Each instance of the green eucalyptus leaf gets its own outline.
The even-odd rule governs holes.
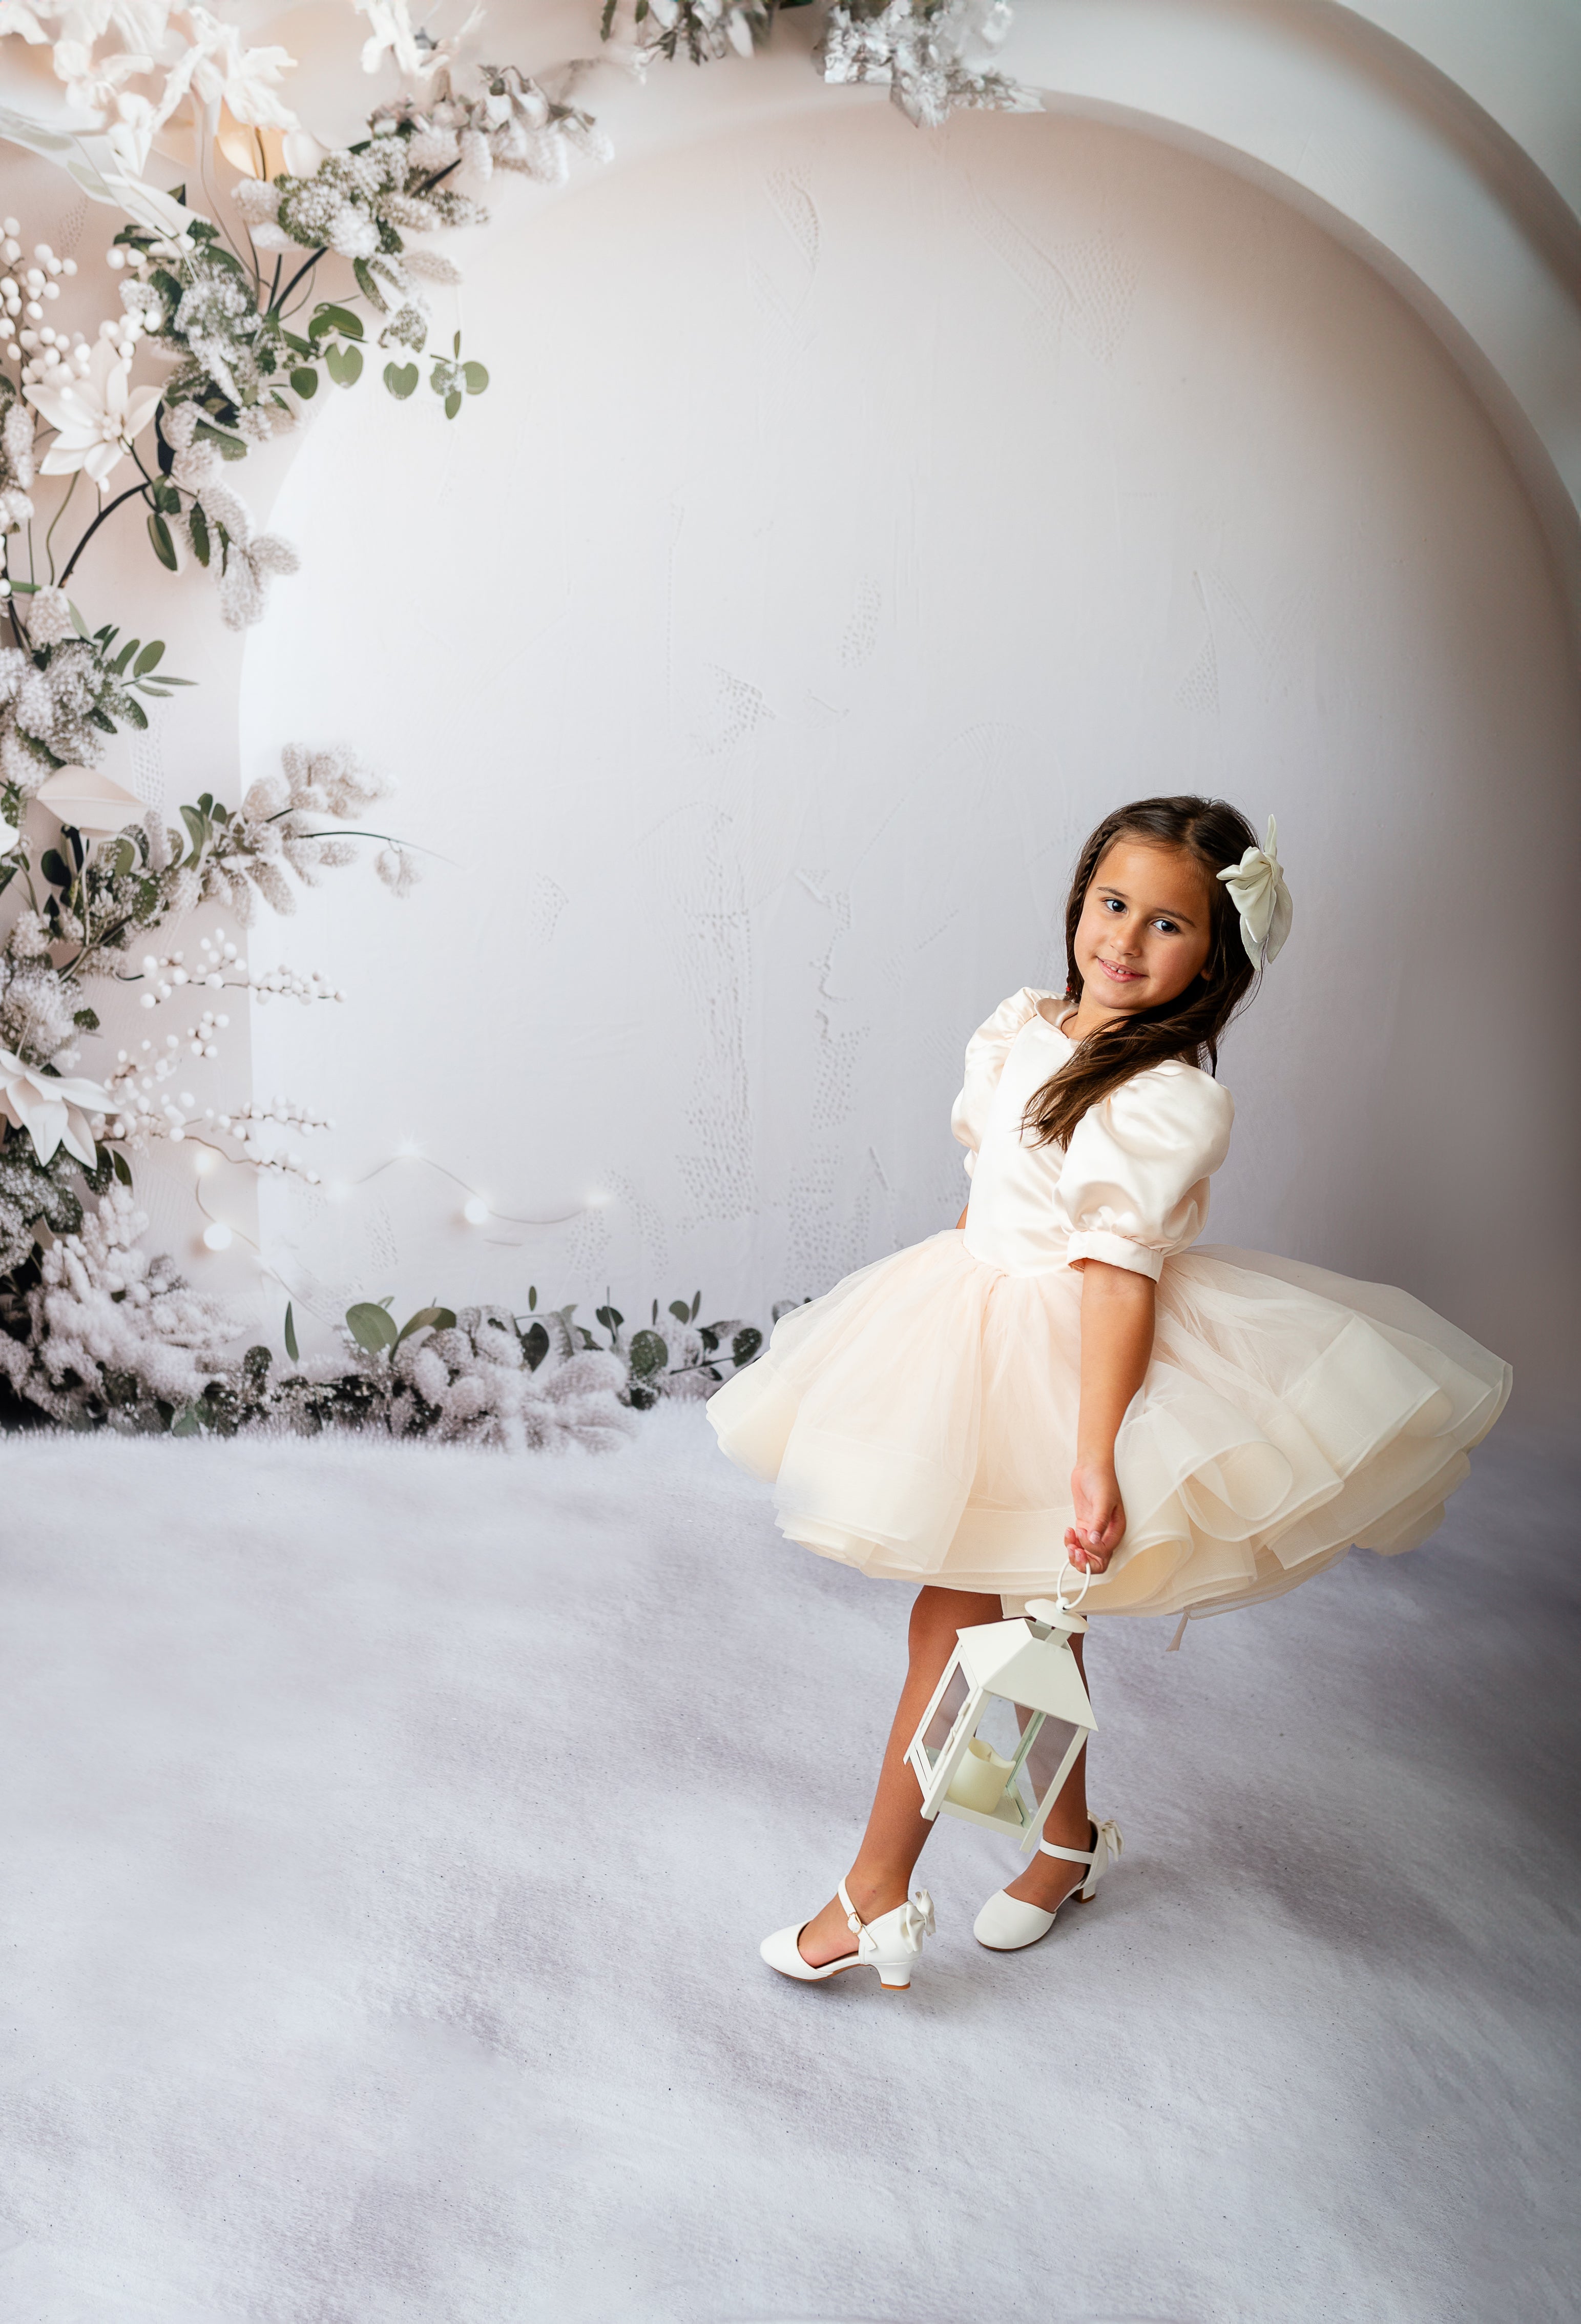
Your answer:
[[[146,715],[136,701],[127,696],[124,703],[122,714],[126,723],[140,731],[146,731],[149,724]]]
[[[45,851],[40,861],[40,868],[43,876],[51,885],[65,890],[72,884],[72,876],[57,850],[52,848]]]
[[[113,1166],[115,1176],[121,1183],[129,1188],[133,1183],[133,1175],[125,1156],[118,1148],[112,1152]]]
[[[200,565],[207,568],[209,563],[211,545],[207,518],[200,505],[195,503],[189,512],[188,525],[194,552]]]
[[[363,336],[363,321],[351,310],[337,304],[326,304],[317,309],[309,329],[316,337],[321,329],[332,329],[347,338],[359,339]]]
[[[165,650],[164,643],[160,641],[151,641],[137,656],[133,675],[140,678],[154,668],[161,659]]]
[[[385,365],[383,374],[384,383],[391,394],[399,400],[405,400],[414,392],[419,383],[419,372],[417,364],[398,365],[391,361]]]
[[[462,374],[467,393],[476,394],[485,392],[489,385],[489,374],[485,366],[480,363],[470,360],[462,365]]]
[[[351,346],[339,350],[341,383],[348,387],[355,384],[361,377],[364,360],[362,349],[356,346]]]
[[[399,1338],[398,1327],[385,1307],[373,1303],[361,1302],[348,1308],[345,1314],[346,1326],[356,1344],[370,1354],[379,1354],[395,1347]]]
[[[444,405],[445,414],[447,420],[454,420],[459,413],[462,408],[464,400],[463,394],[458,391],[453,390],[446,395]]]
[[[156,555],[162,565],[171,571],[178,570],[178,557],[169,527],[163,515],[156,511],[150,513],[147,520],[147,529]]]
[[[658,1332],[644,1328],[634,1334],[630,1347],[630,1360],[633,1374],[640,1379],[646,1379],[667,1367],[669,1357],[667,1344]]]
[[[317,372],[307,365],[300,365],[291,371],[290,377],[290,384],[294,392],[304,401],[310,400],[316,393],[318,382]]]
[[[401,1329],[395,1342],[398,1347],[412,1333],[422,1329],[448,1330],[455,1328],[456,1318],[454,1312],[441,1306],[430,1305],[416,1312]]]
[[[288,1356],[292,1362],[299,1361],[299,1351],[295,1327],[292,1304],[288,1300],[285,1316],[284,1330],[284,1343]]]

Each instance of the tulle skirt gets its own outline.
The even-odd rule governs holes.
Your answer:
[[[1153,1361],[1117,1434],[1115,1460],[1127,1526],[1106,1574],[1091,1582],[1083,1612],[1143,1614],[1218,1611],[1281,1594],[1359,1545],[1387,1554],[1411,1548],[1431,1533],[1510,1392],[1510,1367],[1408,1295],[1261,1253],[1200,1246],[1163,1264]],[[858,1270],[778,1322],[765,1354],[714,1393],[706,1410],[728,1456],[773,1485],[777,1524],[787,1537],[871,1575],[1000,1594],[1007,1615],[1053,1587],[1063,1565],[1079,1404],[1081,1277],[1075,1268],[1013,1277],[973,1257],[961,1231],[948,1231]]]

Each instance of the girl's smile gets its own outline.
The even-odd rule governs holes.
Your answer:
[[[1063,1028],[1070,1038],[1079,1042],[1104,1026],[1165,1005],[1182,993],[1202,970],[1210,948],[1213,899],[1203,866],[1186,849],[1122,836],[1107,849],[1086,892],[1074,939],[1075,959],[1082,982],[1081,1002]]]

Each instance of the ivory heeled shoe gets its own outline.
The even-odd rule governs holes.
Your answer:
[[[865,1965],[876,1968],[885,1990],[905,1990],[909,1985],[913,1967],[920,1955],[924,1935],[934,1933],[933,1908],[928,1891],[919,1889],[915,1897],[866,1924],[859,1919],[842,1878],[836,1891],[848,1916],[848,1926],[858,1938],[857,1950],[823,1965],[809,1964],[799,1951],[799,1937],[808,1923],[795,1924],[766,1938],[759,1948],[762,1960],[783,1975],[803,1981],[823,1981],[839,1972]]]
[[[974,1936],[988,1949],[1005,1952],[1024,1949],[1041,1940],[1053,1927],[1059,1907],[1051,1913],[1000,1891],[986,1901],[974,1923]],[[1109,1861],[1118,1861],[1124,1843],[1117,1825],[1111,1820],[1090,1820],[1093,1844],[1089,1850],[1080,1851],[1039,1841],[1039,1853],[1089,1866],[1085,1879],[1069,1893],[1083,1902],[1092,1901],[1098,1882]]]

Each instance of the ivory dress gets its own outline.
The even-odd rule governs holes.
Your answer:
[[[1510,1392],[1510,1367],[1405,1293],[1265,1254],[1195,1243],[1207,1218],[1209,1177],[1227,1155],[1234,1110],[1228,1092],[1198,1067],[1171,1061],[1142,1072],[1083,1116],[1066,1148],[1025,1142],[1018,1128],[1027,1100],[1073,1053],[1054,1019],[1071,1004],[1024,987],[972,1037],[951,1123],[971,1179],[967,1222],[860,1268],[780,1320],[762,1357],[716,1390],[706,1409],[728,1456],[773,1484],[778,1526],[789,1538],[871,1575],[1000,1594],[1007,1617],[1053,1585],[1063,1565],[1080,1396],[1080,1259],[1094,1259],[1150,1276],[1158,1285],[1155,1350],[1116,1439],[1115,1463],[1127,1522],[1122,1544],[1082,1600],[1085,1613],[1209,1613],[1277,1596],[1360,1545],[1386,1554],[1411,1548],[1430,1534]]]

